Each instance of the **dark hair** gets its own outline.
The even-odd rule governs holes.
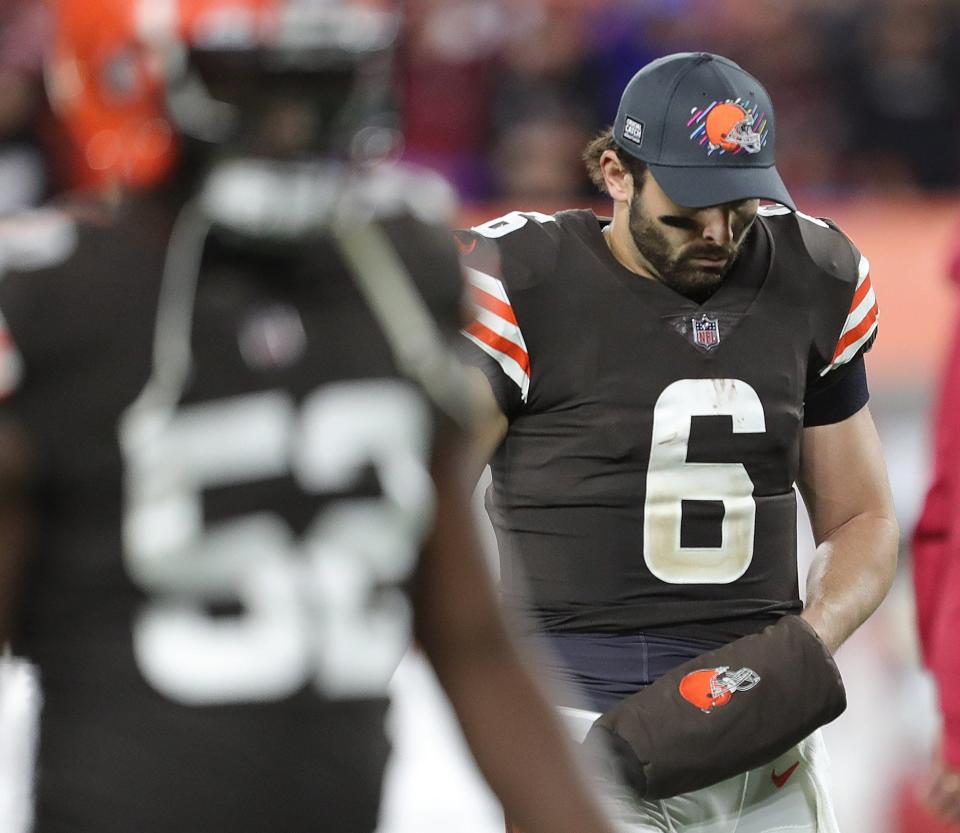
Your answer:
[[[639,188],[648,166],[644,162],[630,155],[618,147],[613,139],[613,127],[607,127],[594,137],[587,145],[582,154],[582,158],[586,166],[587,172],[594,185],[603,193],[607,193],[603,175],[600,164],[601,157],[605,151],[612,150],[616,153],[622,165],[633,177],[634,181]]]

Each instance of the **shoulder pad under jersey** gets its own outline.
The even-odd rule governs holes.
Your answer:
[[[818,218],[799,212],[792,211],[781,205],[761,206],[758,213],[768,221],[768,225],[774,230],[778,227],[792,227],[798,232],[806,253],[818,268],[829,276],[846,283],[856,283],[858,279],[858,272],[860,253],[845,234],[831,220]]]
[[[876,336],[879,317],[879,308],[870,275],[870,263],[838,227],[832,222],[774,206],[761,209],[761,214],[781,244],[780,250],[789,258],[808,258],[816,268],[809,271],[811,300],[818,308],[814,337],[816,370],[821,377],[849,363],[858,355],[870,349]]]
[[[55,267],[66,261],[75,251],[78,241],[78,231],[76,221],[63,211],[52,208],[44,208],[0,219],[0,274],[16,271],[33,271]]]
[[[528,344],[524,333],[539,307],[526,290],[534,290],[553,273],[560,247],[561,232],[555,217],[539,213],[515,211],[456,234],[466,279],[476,310],[476,317],[462,332],[473,346],[471,364],[478,358],[487,374],[502,412],[508,416],[518,411],[527,400],[531,383],[532,368]]]
[[[469,229],[456,232],[464,264],[468,270],[476,269],[504,281],[510,290],[522,290],[539,283],[554,270],[560,251],[561,230],[554,216],[532,211],[514,211]]]

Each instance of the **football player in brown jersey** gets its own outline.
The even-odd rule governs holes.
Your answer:
[[[595,183],[614,200],[612,220],[587,211],[513,212],[458,235],[478,314],[464,332],[468,355],[490,392],[490,417],[476,464],[490,460],[493,480],[486,501],[500,547],[503,601],[530,614],[554,656],[552,675],[580,692],[562,707],[584,734],[602,713],[587,737],[612,743],[630,788],[615,788],[618,813],[633,831],[728,830],[750,833],[789,829],[832,833],[836,826],[825,786],[824,751],[816,728],[836,716],[846,703],[832,655],[881,602],[894,576],[899,535],[880,445],[870,414],[863,356],[876,335],[878,310],[868,262],[834,224],[798,212],[774,165],[774,113],[763,85],[730,60],[702,52],[660,58],[640,70],[625,89],[615,125],[590,144],[584,156]],[[808,509],[817,548],[802,604],[798,585],[796,488]]]
[[[384,72],[399,24],[391,7],[377,2],[256,0],[60,1],[51,75],[56,101],[82,154],[99,178],[128,192],[95,223],[50,210],[14,224],[2,241],[0,461],[0,642],[37,665],[43,696],[33,829],[38,833],[342,833],[374,830],[388,745],[384,724],[387,684],[413,629],[449,695],[478,763],[506,805],[530,831],[611,831],[581,781],[565,737],[504,632],[473,529],[461,464],[469,412],[447,346],[462,322],[462,275],[445,221],[444,190],[429,174],[371,161],[390,141]]]

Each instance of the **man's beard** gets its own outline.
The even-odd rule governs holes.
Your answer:
[[[717,291],[736,260],[743,237],[725,246],[693,243],[676,253],[672,253],[670,245],[655,220],[644,213],[640,205],[638,189],[634,195],[631,206],[629,229],[636,247],[654,269],[660,282],[687,298],[697,303],[703,303]],[[698,258],[725,259],[724,263],[714,268],[690,262]]]

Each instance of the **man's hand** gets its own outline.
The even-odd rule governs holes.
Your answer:
[[[960,769],[954,768],[944,763],[938,755],[922,785],[920,796],[922,802],[932,814],[949,823],[960,825]]]

